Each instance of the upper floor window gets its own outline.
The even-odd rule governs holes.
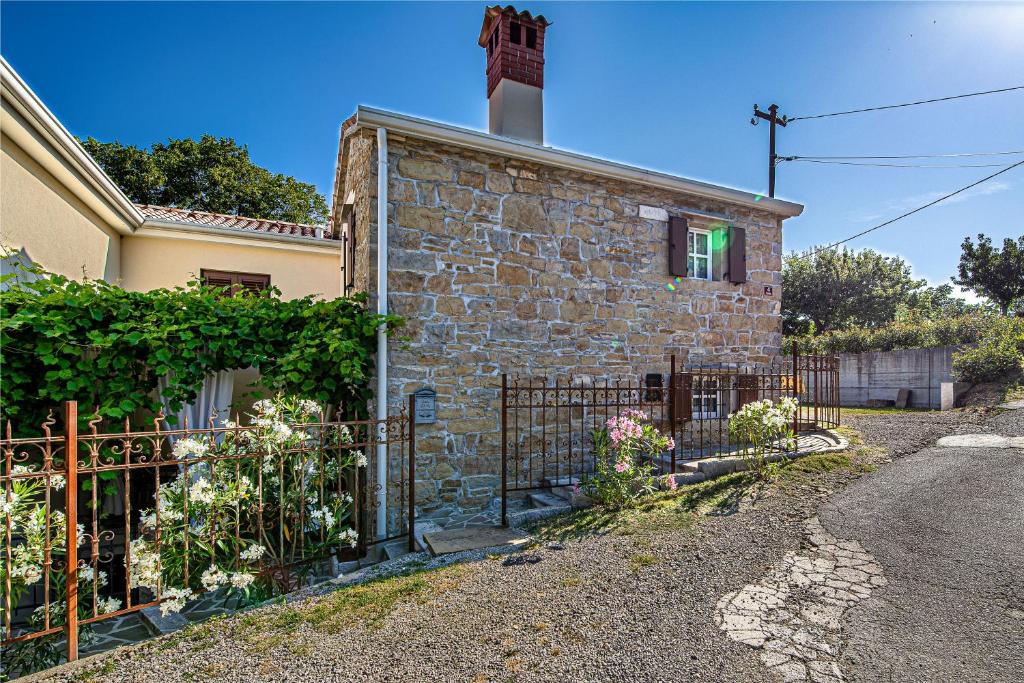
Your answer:
[[[687,277],[709,280],[713,279],[712,248],[711,232],[707,231],[690,229],[687,234]]]

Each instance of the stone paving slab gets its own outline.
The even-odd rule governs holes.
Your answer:
[[[994,434],[961,434],[942,437],[937,442],[937,446],[949,448],[1017,448],[1024,449],[1024,437],[1011,437]]]
[[[524,545],[532,540],[531,536],[518,529],[498,527],[476,527],[441,531],[424,534],[424,538],[430,551],[434,556],[496,546],[515,546]]]

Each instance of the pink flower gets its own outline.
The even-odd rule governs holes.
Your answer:
[[[625,473],[629,468],[629,464],[625,460],[621,460],[616,463],[615,467],[615,471],[619,473]]]
[[[671,450],[675,448],[675,443],[673,438],[669,437],[667,444],[667,450]]]
[[[618,445],[620,441],[624,438],[623,432],[619,429],[615,429],[610,433],[610,437],[614,445]]]
[[[667,478],[667,482],[669,490],[675,490],[679,487],[675,480],[674,475],[669,475]]]

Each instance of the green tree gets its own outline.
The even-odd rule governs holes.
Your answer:
[[[91,137],[82,142],[85,148],[133,202],[300,223],[317,224],[326,222],[328,215],[327,203],[312,184],[300,182],[293,177],[273,173],[251,161],[247,147],[238,145],[232,138],[218,138],[207,134],[198,139],[170,139],[165,143],[155,143],[147,150],[117,142],[100,142]]]
[[[1015,242],[1012,238],[1005,238],[1001,250],[993,246],[991,239],[979,233],[977,246],[968,236],[964,239],[958,270],[959,277],[952,278],[953,282],[972,291],[996,304],[1005,316],[1011,308],[1018,304],[1024,303],[1024,236],[1019,237]]]
[[[812,332],[818,334],[851,326],[873,328],[887,324],[895,318],[900,306],[909,303],[912,294],[925,288],[926,281],[913,278],[909,264],[898,257],[888,257],[867,248],[858,252],[842,249],[789,255],[784,259],[782,306],[784,330],[787,334]]]

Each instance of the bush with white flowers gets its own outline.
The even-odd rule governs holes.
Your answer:
[[[179,464],[179,476],[159,486],[153,508],[142,512],[140,524],[144,536],[133,540],[125,559],[133,588],[146,588],[165,599],[160,606],[164,613],[181,610],[188,600],[206,591],[221,590],[241,603],[258,601],[294,589],[310,568],[301,564],[310,558],[326,555],[341,547],[355,547],[359,539],[349,523],[354,500],[341,484],[351,478],[366,461],[358,449],[345,448],[354,441],[348,427],[333,428],[329,434],[319,425],[321,409],[314,401],[278,396],[256,402],[245,426],[226,420],[222,440],[183,438],[174,443],[173,454]]]
[[[768,470],[767,454],[773,450],[790,450],[795,448],[795,437],[792,429],[793,419],[798,408],[798,400],[794,397],[781,397],[776,403],[766,399],[745,404],[729,418],[729,430],[731,438],[743,446],[741,453],[750,470],[764,478]]]

